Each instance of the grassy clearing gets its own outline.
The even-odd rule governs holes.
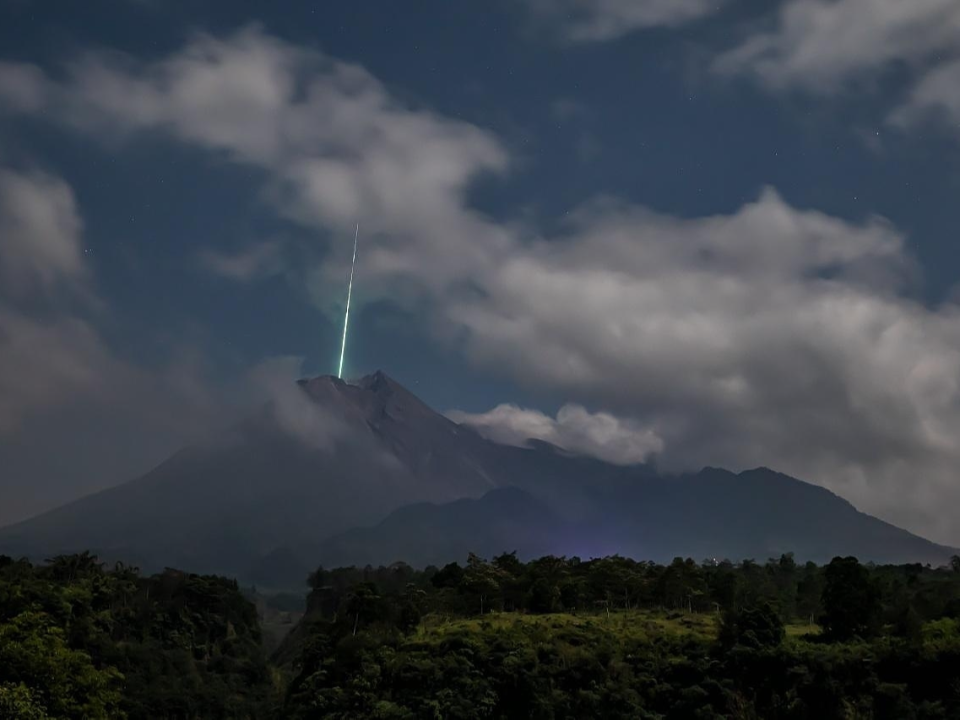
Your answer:
[[[807,635],[818,635],[821,630],[819,626],[815,624],[797,623],[799,624],[788,624],[785,626],[786,636],[789,638],[801,638]]]
[[[629,610],[606,613],[557,613],[541,615],[492,612],[482,617],[462,619],[433,615],[425,617],[417,632],[418,640],[439,642],[445,638],[478,634],[517,631],[530,635],[575,635],[579,631],[608,633],[623,639],[636,639],[653,640],[661,636],[685,637],[711,641],[716,638],[718,630],[718,617],[712,614],[682,613],[647,610]],[[819,633],[819,626],[807,624],[790,624],[785,627],[788,639],[799,639],[806,635]]]

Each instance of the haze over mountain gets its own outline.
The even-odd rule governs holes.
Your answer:
[[[617,553],[664,562],[675,556],[761,559],[793,551],[799,559],[824,561],[839,554],[886,562],[944,562],[953,551],[862,513],[829,491],[763,468],[738,474],[711,468],[692,474],[667,478],[648,465],[621,466],[570,453],[541,441],[520,447],[498,444],[436,412],[379,371],[352,384],[327,376],[304,380],[256,414],[205,443],[183,449],[143,476],[0,531],[0,553],[42,556],[86,549],[151,568],[166,566],[226,573],[272,586],[297,586],[315,565],[407,562],[419,565],[461,559],[470,551],[487,554],[516,550],[525,558],[548,553],[587,556]]]

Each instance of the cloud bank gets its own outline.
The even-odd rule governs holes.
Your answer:
[[[4,459],[0,487],[4,500],[0,523],[43,509],[82,490],[95,490],[143,471],[143,456],[161,459],[207,422],[214,411],[211,397],[197,379],[201,369],[186,348],[174,348],[166,362],[148,370],[130,363],[115,353],[98,327],[110,322],[109,313],[97,295],[92,271],[85,261],[82,245],[83,222],[72,190],[63,179],[43,171],[0,168],[0,454]],[[129,427],[137,427],[137,437],[129,436]]]
[[[610,452],[600,428],[616,439],[620,460],[656,451],[661,466],[682,470],[712,463],[737,469],[765,464],[834,489],[864,509],[942,541],[960,542],[960,519],[942,509],[960,503],[955,471],[960,459],[960,309],[953,303],[931,308],[914,299],[918,276],[900,231],[878,216],[849,221],[790,205],[772,188],[725,214],[695,218],[674,217],[613,198],[597,198],[578,207],[561,231],[549,235],[484,216],[469,205],[469,185],[484,174],[509,172],[509,155],[496,137],[478,127],[400,102],[367,71],[279,41],[255,27],[224,37],[198,35],[179,51],[150,65],[98,54],[80,58],[59,81],[30,66],[0,66],[0,101],[12,112],[38,113],[101,139],[158,133],[263,171],[265,198],[279,213],[310,228],[348,236],[362,207],[367,241],[361,265],[366,289],[359,302],[384,297],[416,309],[430,326],[477,365],[592,408],[603,408],[601,416],[573,409],[557,419],[515,409],[498,409],[476,421],[576,445],[581,452]],[[784,50],[744,53],[729,68],[766,74],[775,85],[797,77],[794,67],[818,74],[791,28],[804,22],[819,33],[850,0],[828,3],[791,1],[771,41]],[[350,248],[345,241],[315,270],[321,303],[325,278],[341,287]],[[240,280],[259,277],[242,264],[220,268]],[[899,58],[920,57],[907,41],[899,41]],[[850,73],[864,63],[849,59]]]
[[[740,45],[719,55],[712,65],[718,74],[747,76],[774,91],[797,89],[814,94],[835,95],[851,88],[874,85],[886,72],[899,71],[909,78],[907,95],[889,117],[891,124],[903,127],[931,118],[944,120],[955,130],[960,115],[957,94],[960,65],[960,4],[950,0],[788,0],[779,7],[770,29],[749,35]]]
[[[154,130],[266,172],[266,195],[286,218],[348,234],[363,215],[366,267],[385,274],[401,270],[424,254],[433,257],[432,285],[438,288],[489,262],[496,247],[509,248],[504,230],[468,209],[462,200],[468,183],[479,173],[505,171],[508,155],[493,136],[471,125],[400,105],[377,80],[364,69],[282,42],[252,26],[224,39],[198,33],[183,50],[157,63],[142,65],[129,58],[93,53],[82,56],[66,68],[67,80],[58,83],[31,65],[0,63],[0,101],[9,111],[55,114],[69,125],[111,141]],[[247,275],[247,263],[212,262],[228,274]],[[341,279],[350,255],[347,247],[334,259],[335,277]],[[453,236],[463,240],[454,247],[447,240]],[[376,242],[377,236],[389,233],[389,241]]]
[[[913,64],[928,60],[932,55],[960,48],[960,6],[950,0],[915,0],[905,3],[898,0],[788,0],[780,6],[773,30],[749,36],[740,46],[719,57],[716,67],[721,71],[750,73],[769,86],[779,88],[794,85],[817,91],[841,90],[844,84],[865,74],[874,74],[896,63]]]
[[[294,381],[298,372],[291,362],[268,361],[225,382],[213,371],[202,347],[170,343],[152,366],[136,363],[116,351],[101,328],[115,324],[108,307],[98,296],[94,274],[83,252],[83,222],[73,189],[60,177],[38,170],[17,170],[0,167],[0,456],[4,460],[0,478],[0,523],[16,520],[59,504],[83,492],[91,492],[144,473],[146,462],[158,463],[187,443],[229,424],[255,402],[274,401],[282,427],[294,436],[325,447],[338,427],[312,414]]]

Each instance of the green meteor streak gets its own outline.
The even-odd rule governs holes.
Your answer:
[[[355,237],[350,277],[348,286],[348,290],[343,331],[342,344],[338,372],[338,378],[342,379],[343,366],[349,318],[352,289],[357,252],[357,244],[359,229],[359,223],[357,223]]]

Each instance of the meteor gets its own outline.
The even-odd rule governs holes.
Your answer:
[[[357,223],[354,243],[353,256],[349,281],[344,323],[340,358],[338,372],[338,378],[342,379],[343,367],[347,334],[351,301],[353,280],[357,254],[357,245],[359,229],[359,223]]]

